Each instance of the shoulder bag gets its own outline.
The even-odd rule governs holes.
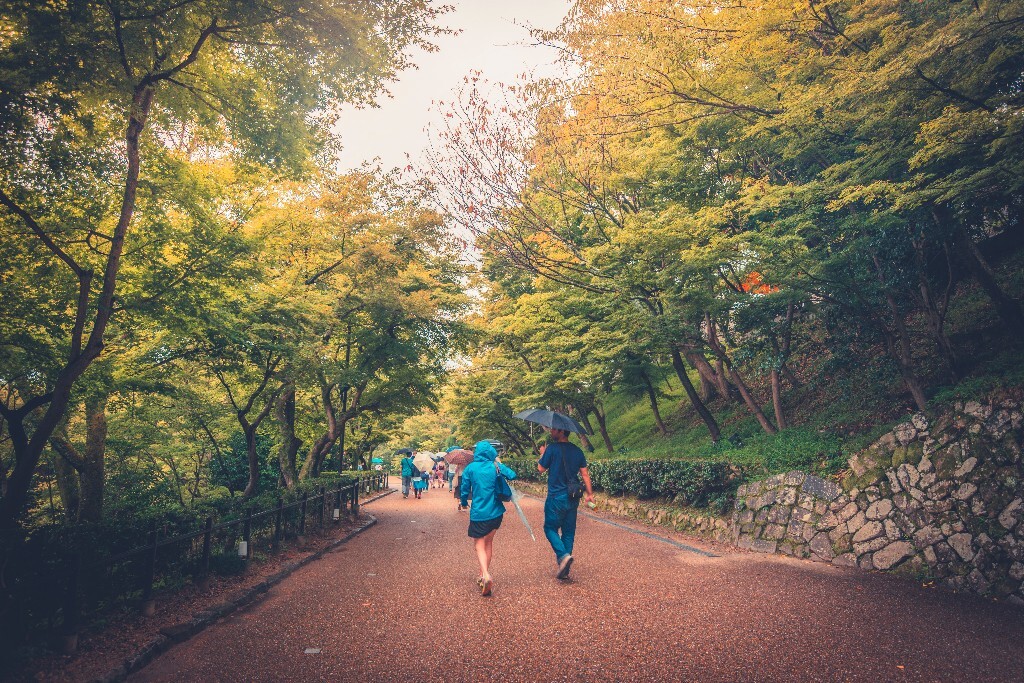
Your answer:
[[[583,496],[584,492],[584,488],[582,484],[576,476],[570,477],[565,460],[566,453],[564,448],[560,447],[559,453],[567,488],[568,498],[573,501],[579,501]]]
[[[497,499],[502,502],[510,502],[512,499],[512,490],[505,476],[501,473],[497,462],[495,462],[496,479],[495,486],[495,491]]]

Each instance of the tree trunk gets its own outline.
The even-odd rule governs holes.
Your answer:
[[[256,427],[243,421],[243,433],[245,437],[249,473],[247,485],[243,493],[243,498],[248,499],[256,495],[258,491],[259,481],[259,465],[256,438]]]
[[[711,402],[720,395],[717,386],[717,381],[714,370],[702,355],[694,351],[687,351],[685,356],[692,366],[697,370],[700,383],[700,395],[705,402]]]
[[[883,324],[879,324],[887,350],[890,356],[896,363],[902,378],[906,387],[911,394],[913,400],[918,410],[922,412],[927,411],[927,402],[922,385],[907,360],[909,353],[904,350],[898,350],[896,341],[892,332],[885,328]]]
[[[961,361],[944,329],[945,313],[938,308],[930,294],[927,283],[922,282],[920,288],[928,327],[937,349],[947,368],[950,380],[957,383],[962,377]]]
[[[314,442],[308,453],[299,475],[300,479],[304,480],[308,478],[319,476],[324,458],[337,439],[338,435],[338,424],[336,412],[333,403],[332,394],[336,384],[328,383],[325,378],[321,376],[321,397],[323,404],[327,428],[323,434]]]
[[[527,457],[516,436],[509,431],[503,424],[497,424],[499,430],[504,434],[509,446],[517,452],[523,458]]]
[[[795,306],[792,302],[787,306],[786,322],[780,350],[780,370],[783,375],[790,383],[793,388],[800,388],[802,384],[788,366],[788,361],[791,352],[793,320],[795,316]]]
[[[217,463],[225,482],[225,486],[229,491],[229,495],[232,499],[236,493],[232,483],[233,479],[229,474],[223,459],[221,450],[218,442],[206,422],[201,415],[197,415],[196,418],[209,440],[213,448],[213,458]]]
[[[776,422],[779,430],[787,429],[787,425],[782,406],[781,399],[781,378],[779,369],[772,368],[771,373],[771,380],[772,400],[775,414]]]
[[[920,296],[920,302],[925,312],[927,324],[940,355],[946,364],[950,380],[957,383],[962,377],[960,361],[944,329],[944,324],[954,282],[948,246],[945,250],[947,276],[945,289],[941,296],[936,296],[928,276],[929,270],[923,240],[915,240],[914,244],[916,260],[918,264],[918,289]]]
[[[728,400],[732,400],[738,402],[738,393],[737,388],[728,382],[728,373],[721,359],[716,359],[715,364],[716,376],[720,378],[720,382],[721,388],[725,390],[724,396]]]
[[[767,434],[775,434],[778,430],[768,419],[752,395],[742,376],[729,360],[725,350],[718,339],[714,324],[709,319],[707,324],[709,331],[709,341],[716,356],[716,362],[718,366],[728,371],[732,380],[732,384],[737,390],[742,400]]]
[[[275,416],[280,429],[281,443],[278,454],[281,476],[285,488],[290,489],[294,488],[298,480],[298,474],[296,470],[296,456],[302,442],[295,435],[295,398],[296,390],[294,381],[288,380],[276,401]]]
[[[678,348],[672,346],[671,353],[674,369],[684,388],[691,403],[709,430],[713,442],[717,443],[721,438],[720,429],[716,420],[701,400],[688,376],[685,364]]]
[[[53,448],[52,462],[59,494],[65,514],[65,524],[72,527],[77,521],[79,516],[80,502],[80,494],[78,473],[64,454],[67,445],[62,438],[55,435],[52,440]]]
[[[939,205],[933,208],[933,215],[940,225],[955,224],[953,236],[959,255],[969,271],[991,300],[999,316],[1010,333],[1010,337],[1018,343],[1024,338],[1024,314],[1020,302],[1008,295],[999,284],[994,272],[964,227],[954,219],[947,207]]]
[[[668,431],[663,421],[659,410],[657,398],[657,393],[649,377],[646,372],[641,372],[641,377],[648,395],[656,425],[657,428],[662,435],[666,435]]]
[[[85,402],[86,431],[86,442],[84,451],[80,451],[74,446],[63,432],[54,434],[49,441],[58,455],[54,462],[58,486],[69,524],[84,523],[96,524],[102,520],[105,473],[105,445],[107,434],[107,424],[105,410],[108,400],[107,395],[90,395]]]
[[[595,404],[593,411],[598,422],[600,432],[606,447],[609,453],[614,453],[614,447],[607,431],[606,422],[606,414]]]
[[[127,166],[119,218],[109,241],[101,289],[96,305],[96,312],[88,339],[83,348],[84,329],[89,308],[90,284],[94,271],[74,266],[79,282],[79,293],[71,339],[71,349],[67,362],[57,375],[52,393],[34,398],[15,411],[4,410],[15,456],[15,465],[7,483],[7,493],[0,502],[0,530],[15,527],[27,504],[31,481],[40,458],[55,429],[65,416],[74,384],[102,351],[105,330],[114,309],[115,290],[126,234],[134,213],[140,168],[140,139],[154,100],[155,91],[152,85],[140,86],[135,89],[125,134]],[[44,405],[48,406],[30,438],[25,430],[25,421],[33,411]]]
[[[778,430],[768,419],[750,392],[748,387],[740,374],[731,363],[726,363],[726,367],[729,369],[733,382],[739,391],[744,402],[767,434],[776,434]]]
[[[595,431],[590,423],[588,414],[581,411],[575,411],[579,417],[581,425],[592,435]],[[587,451],[593,453],[595,449],[587,434],[580,434],[581,443]]]
[[[80,472],[81,506],[79,512],[79,522],[97,523],[102,520],[105,476],[105,447],[108,429],[105,409],[109,398],[105,395],[87,398],[85,405],[86,415],[87,437],[83,463]]]
[[[923,412],[927,410],[927,402],[923,387],[914,370],[911,350],[912,346],[912,341],[904,319],[904,315],[900,310],[890,288],[886,284],[880,260],[877,255],[871,254],[883,293],[891,315],[896,332],[895,336],[886,326],[883,320],[878,322],[889,355],[897,363],[901,376],[913,399],[919,411]]]

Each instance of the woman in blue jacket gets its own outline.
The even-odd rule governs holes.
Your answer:
[[[492,444],[486,441],[481,441],[476,444],[473,463],[468,464],[462,474],[462,482],[460,492],[460,502],[463,507],[468,506],[468,498],[472,497],[473,505],[470,510],[468,536],[475,539],[475,547],[481,570],[481,574],[478,580],[482,596],[491,595],[493,582],[489,571],[489,567],[492,557],[493,538],[501,524],[505,510],[504,504],[497,498],[496,483],[499,471],[508,480],[514,480],[517,474],[508,467],[497,462],[497,453]]]

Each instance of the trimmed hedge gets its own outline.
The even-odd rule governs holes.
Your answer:
[[[723,462],[694,460],[646,459],[617,458],[590,461],[588,468],[594,488],[610,495],[631,495],[642,499],[665,498],[681,504],[699,507],[727,508],[742,480],[742,470],[737,466]],[[530,481],[546,481],[546,476],[536,472],[536,460],[518,459],[504,459],[504,463],[516,471],[519,478]]]

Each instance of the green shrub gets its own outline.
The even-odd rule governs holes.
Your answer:
[[[640,459],[615,458],[602,460],[590,460],[588,467],[594,489],[613,495],[630,495],[645,499],[666,498],[697,507],[728,507],[741,480],[740,469],[730,463],[698,460]],[[515,471],[519,479],[529,481],[546,481],[547,475],[538,473],[535,459],[504,459],[504,463]]]
[[[541,475],[537,470],[537,459],[512,458],[502,457],[501,462],[516,472],[517,479],[527,481],[546,481],[546,475]]]
[[[591,461],[589,469],[594,487],[613,495],[631,495],[641,498],[670,498],[677,502],[698,507],[706,507],[713,501],[721,502],[731,498],[741,479],[739,469],[729,463],[697,460],[639,459],[618,459]]]
[[[238,575],[244,572],[246,568],[246,559],[238,555],[237,552],[224,552],[210,555],[210,571],[219,576],[231,576]]]

